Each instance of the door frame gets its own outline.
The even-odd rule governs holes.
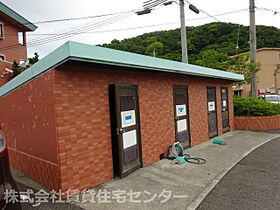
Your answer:
[[[221,108],[223,108],[223,106],[222,102],[223,104],[222,100],[223,102],[222,95],[222,90],[223,88],[226,89],[227,94],[227,98],[228,110],[228,122],[229,120],[228,125],[229,129],[227,131],[223,131],[223,124],[222,127],[222,132],[225,133],[229,132],[230,130],[230,118],[229,107],[230,109],[229,102],[228,87],[226,87],[222,86],[221,88],[220,86],[221,94]],[[222,120],[223,122],[223,117]],[[222,113],[222,110],[221,111]]]
[[[184,88],[186,91],[187,98],[186,99],[186,103],[187,119],[187,125],[189,141],[189,146],[186,146],[182,148],[184,149],[191,148],[192,146],[191,136],[190,123],[189,106],[189,101],[188,86],[186,85],[173,85],[173,102],[174,118],[174,123],[175,127],[174,125],[175,130],[174,128],[175,134],[175,143],[177,140],[177,128],[176,115],[175,100],[175,96],[174,91],[176,87],[180,88]]]
[[[218,124],[219,126],[218,122],[217,111],[218,113],[217,108],[218,110],[217,103],[217,92],[216,94],[217,89],[216,86],[207,86],[206,89],[206,95],[207,109],[207,113],[208,129],[208,133],[209,139],[213,138],[219,135],[218,132],[219,134]],[[216,115],[215,113],[216,121],[216,128],[217,134],[211,137],[210,138],[209,122],[209,117],[208,102],[208,88],[212,88],[215,89],[215,111]]]
[[[109,110],[110,118],[111,138],[112,160],[114,173],[114,177],[118,177],[122,178],[126,176],[136,170],[142,167],[143,167],[142,141],[141,134],[141,126],[140,113],[139,98],[138,84],[132,83],[108,83],[108,90]],[[121,149],[118,141],[117,128],[117,123],[116,100],[116,95],[115,88],[116,86],[129,87],[135,87],[137,100],[136,98],[136,110],[135,114],[136,118],[136,124],[138,124],[138,130],[137,134],[139,139],[139,156],[140,166],[129,170],[122,174],[123,173],[121,173],[119,157],[120,159]]]

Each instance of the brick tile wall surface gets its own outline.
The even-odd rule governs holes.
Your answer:
[[[173,85],[188,85],[190,124],[192,146],[208,141],[208,128],[206,90],[206,86],[216,86],[217,106],[219,134],[222,134],[220,86],[229,88],[230,119],[231,129],[234,129],[232,95],[231,85],[229,81],[207,78],[203,78],[140,70],[111,67],[99,65],[84,66],[76,65],[64,65],[33,80],[1,99],[0,106],[1,124],[7,137],[11,162],[15,166],[34,179],[49,189],[61,189],[65,191],[69,189],[83,189],[93,187],[113,179],[113,171],[111,141],[108,88],[108,83],[129,83],[138,84],[139,96],[141,133],[143,156],[143,165],[145,166],[159,160],[159,154],[167,152],[169,145],[175,142],[174,114],[173,105]],[[12,123],[22,121],[29,129],[28,122],[33,125],[32,129],[22,130],[22,126]],[[42,133],[40,139],[35,135],[38,131]],[[42,125],[48,125],[52,128],[45,129]],[[43,142],[49,142],[47,145],[39,142],[46,138]],[[38,121],[35,127],[32,123]],[[43,148],[42,153],[37,152]],[[49,116],[44,116],[47,111]],[[13,113],[10,118],[8,113]],[[40,94],[40,87],[43,94]],[[41,107],[38,111],[36,107]]]
[[[235,129],[238,130],[269,130],[280,129],[280,115],[276,115],[274,116],[255,117],[235,117],[234,119]]]
[[[4,24],[3,25],[4,38],[2,39],[0,39],[0,47],[3,49],[0,51],[0,55],[4,56],[5,58],[5,60],[12,62],[15,60],[19,63],[21,59],[26,60],[27,58],[27,53],[26,46],[22,45],[18,43],[18,32],[21,30],[16,28],[16,27],[5,20],[1,18],[0,19],[0,23]]]
[[[221,100],[220,87],[228,87],[230,108],[230,123],[231,129],[234,129],[233,123],[233,112],[231,83],[229,81],[207,78],[203,78],[165,73],[117,68],[96,65],[88,67],[65,65],[55,70],[55,83],[54,87],[55,99],[55,104],[58,138],[58,148],[62,190],[73,189],[82,189],[96,186],[113,178],[112,152],[111,147],[110,122],[108,94],[108,83],[129,83],[138,84],[139,95],[141,132],[143,156],[143,165],[145,166],[159,160],[159,154],[166,153],[169,147],[175,140],[174,121],[173,98],[173,85],[187,85],[189,94],[190,127],[191,131],[192,146],[209,140],[208,133],[206,90],[206,86],[216,86],[218,120],[219,134],[222,134],[221,107]]]
[[[60,185],[61,181],[60,180],[59,167],[58,165],[38,158],[15,150],[11,148],[9,148],[9,155],[10,163],[18,169],[25,173],[25,174],[29,176],[34,180],[35,180],[39,183],[44,186],[49,190],[53,189],[57,191],[60,189]]]
[[[60,179],[57,150],[57,140],[55,114],[54,103],[53,83],[54,79],[54,71],[51,71],[33,80],[10,93],[0,98],[0,124],[3,129],[7,141],[9,152],[9,156],[11,164],[50,190],[60,188]]]

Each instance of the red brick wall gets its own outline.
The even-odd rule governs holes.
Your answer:
[[[20,59],[26,60],[27,58],[27,53],[26,46],[22,45],[18,43],[18,33],[20,30],[13,25],[8,22],[7,21],[0,17],[0,21],[3,25],[4,37],[3,39],[0,39],[0,55],[4,56],[5,58],[5,60],[12,62],[15,60],[19,63]]]
[[[136,70],[129,70],[122,68],[110,68],[105,66],[95,65],[83,68],[80,64],[76,66],[62,66],[35,79],[2,98],[0,102],[0,118],[8,143],[11,163],[28,175],[49,189],[56,189],[60,188],[64,191],[68,189],[82,189],[92,187],[113,179],[113,174],[108,93],[108,83],[138,83],[139,95],[143,160],[144,166],[159,160],[159,154],[166,153],[170,144],[175,142],[173,99],[173,85],[188,85],[189,93],[190,118],[192,146],[203,142],[208,141],[208,128],[206,90],[206,86],[216,86],[219,133],[221,135],[221,102],[220,87],[229,87],[229,93],[231,117],[230,125],[233,129],[233,112],[231,83],[227,81],[156,72]]]
[[[20,170],[45,187],[50,190],[54,189],[58,191],[60,188],[60,182],[61,184],[60,177],[59,168],[58,164],[55,164],[51,162],[38,158],[29,154],[18,151],[11,148],[9,148],[9,155],[10,163],[18,169]]]
[[[134,83],[138,84],[139,94],[143,163],[147,165],[159,160],[159,153],[166,153],[170,144],[175,142],[173,99],[173,85],[188,85],[189,91],[190,122],[192,146],[209,140],[208,135],[207,103],[206,98],[206,86],[216,86],[217,103],[219,134],[222,134],[221,109],[221,102],[220,87],[228,87],[230,104],[230,124],[233,129],[233,112],[231,82],[217,79],[192,77],[190,76],[156,72],[136,70],[127,70],[94,65],[90,67],[74,66],[60,66],[55,72],[55,99],[58,139],[59,160],[62,185],[62,190],[70,189],[82,189],[98,185],[113,178],[112,154],[111,147],[110,124],[108,93],[108,83]]]
[[[54,71],[51,71],[33,80],[0,99],[0,123],[4,131],[5,136],[7,140],[10,158],[12,165],[19,169],[49,189],[57,188],[60,183],[60,179],[57,152],[57,143],[56,126],[54,104],[53,82],[54,80]]]
[[[280,129],[280,115],[276,115],[274,116],[255,117],[235,117],[234,119],[235,129],[238,130],[267,130]]]

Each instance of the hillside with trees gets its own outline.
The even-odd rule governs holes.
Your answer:
[[[220,64],[224,61],[227,60],[229,56],[249,51],[249,27],[230,23],[223,23],[216,22],[212,23],[194,27],[187,27],[187,38],[188,45],[189,63],[216,68],[225,70],[226,66]],[[113,40],[111,43],[102,45],[104,47],[148,55],[174,60],[181,61],[181,47],[180,32],[179,28],[174,30],[162,31],[147,33],[133,38],[125,39],[121,41],[117,40]],[[257,48],[270,47],[280,47],[280,29],[274,27],[264,26],[257,26]],[[236,48],[237,44],[237,40],[239,48]],[[217,64],[222,66],[216,66]]]

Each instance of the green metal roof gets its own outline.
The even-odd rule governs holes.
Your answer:
[[[139,69],[144,69],[154,71],[168,72],[173,73],[204,77],[221,79],[233,81],[241,81],[245,79],[243,75],[197,66],[174,61],[168,60],[132,53],[95,46],[69,41],[46,56],[0,88],[0,97],[5,95],[33,79],[58,66],[70,60],[82,61],[87,62],[109,65],[127,67]]]
[[[1,12],[8,16],[19,23],[23,26],[29,30],[34,31],[37,29],[37,26],[36,26],[23,17],[7,6],[1,2],[0,3],[0,12]]]

